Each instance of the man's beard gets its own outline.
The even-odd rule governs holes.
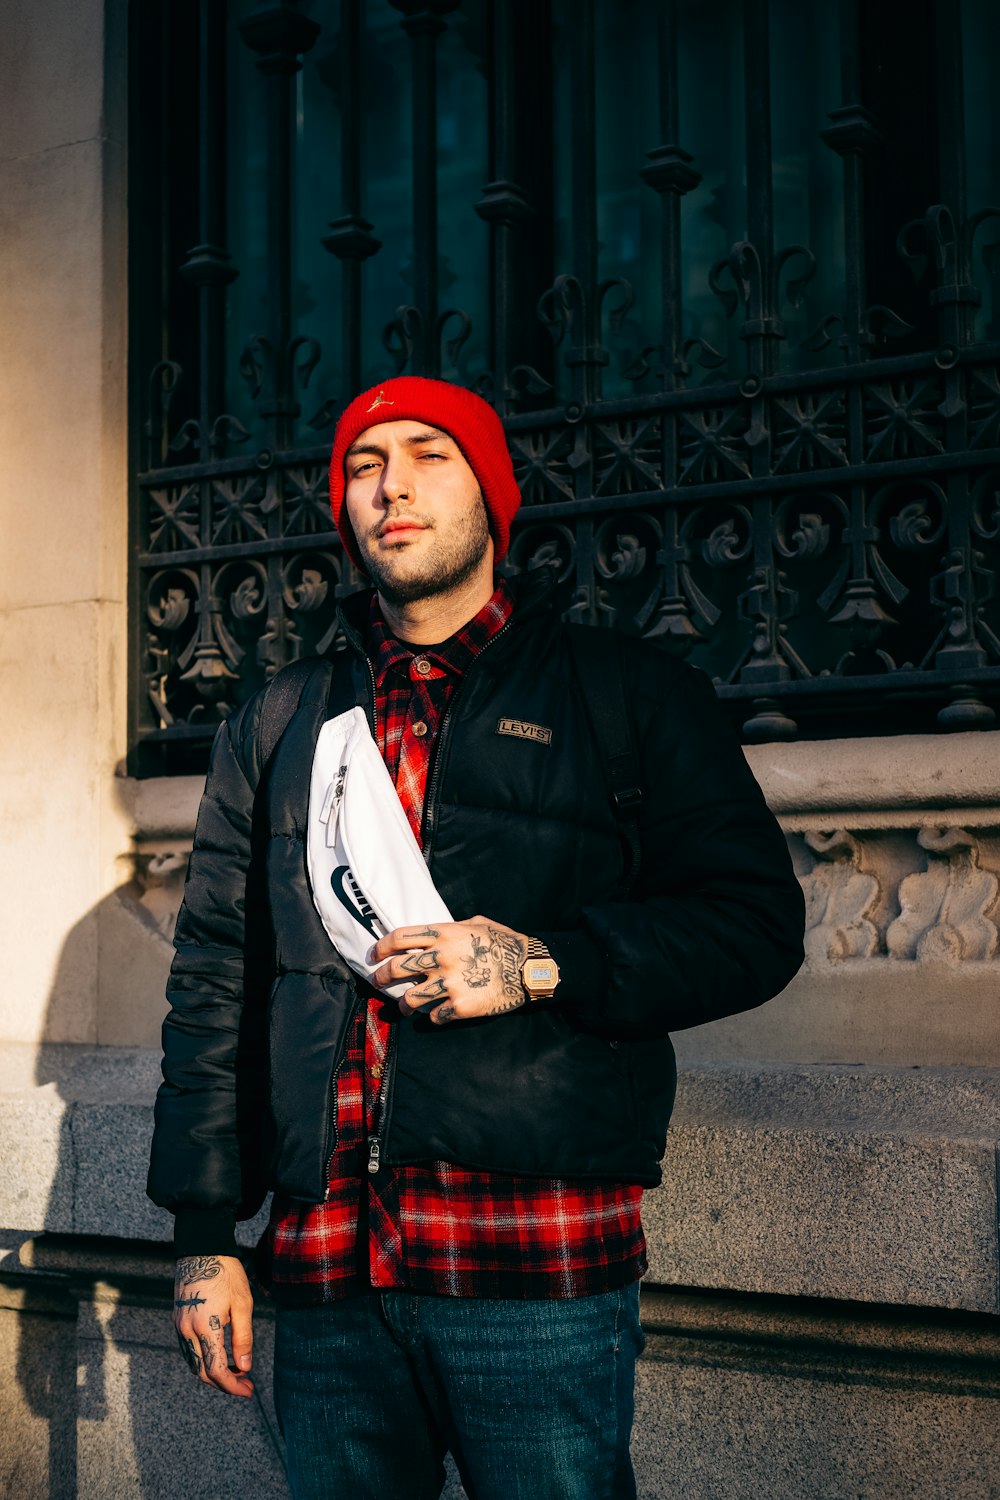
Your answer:
[[[391,604],[400,605],[449,593],[463,585],[480,567],[489,545],[489,529],[485,505],[480,494],[478,504],[470,513],[463,524],[451,523],[445,535],[432,528],[433,542],[412,572],[401,573],[394,565],[394,557],[379,549],[378,532],[383,522],[371,529],[366,540],[373,550],[364,549],[366,571],[379,594]],[[409,543],[400,543],[399,554],[405,554]],[[424,519],[416,513],[412,518],[419,522]]]

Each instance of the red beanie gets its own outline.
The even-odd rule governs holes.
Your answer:
[[[362,393],[346,407],[336,427],[330,466],[329,489],[332,514],[347,553],[363,572],[364,566],[344,504],[345,485],[344,458],[349,447],[363,431],[384,421],[421,420],[453,437],[479,482],[490,521],[497,561],[507,553],[511,521],[522,503],[502,425],[495,411],[482,398],[463,387],[442,380],[402,375]]]

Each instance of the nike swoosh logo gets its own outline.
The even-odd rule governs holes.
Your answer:
[[[375,928],[375,914],[364,900],[348,866],[342,865],[335,868],[331,875],[331,885],[333,892],[352,918],[368,932],[372,937],[377,938],[381,935]],[[345,888],[345,880],[350,881],[351,889],[350,894]]]

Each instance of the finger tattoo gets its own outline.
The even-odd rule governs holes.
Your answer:
[[[443,978],[439,978],[431,983],[427,988],[421,988],[419,992],[415,993],[413,998],[430,999],[440,1000],[446,993],[446,985]]]
[[[456,1013],[453,1004],[449,1003],[444,1003],[439,1005],[433,1014],[432,1019],[435,1023],[443,1024],[455,1018]]]
[[[429,950],[419,953],[409,954],[400,962],[400,969],[405,973],[418,973],[430,971],[439,967],[438,950]]]
[[[207,1336],[199,1335],[199,1341],[202,1351],[204,1369],[206,1374],[210,1373],[215,1363],[217,1352],[215,1348]]]
[[[429,1012],[439,1006],[446,995],[446,987],[443,979],[438,979],[430,988],[421,990],[415,993],[411,992],[409,999],[411,1005],[416,1001],[424,1002],[415,1006],[419,1012]]]
[[[221,1323],[219,1317],[213,1313],[209,1319],[209,1326],[214,1330],[221,1330]]]
[[[437,939],[440,935],[439,930],[431,927],[426,927],[413,934],[416,936]]]
[[[175,1299],[174,1306],[179,1309],[187,1307],[194,1308],[205,1303],[206,1299],[196,1294],[190,1295],[192,1296]]]
[[[177,1337],[181,1352],[192,1371],[197,1375],[201,1373],[202,1361],[195,1348],[193,1341],[185,1338],[178,1330]]]

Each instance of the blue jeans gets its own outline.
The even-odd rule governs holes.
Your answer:
[[[638,1284],[617,1292],[566,1300],[465,1299],[390,1291],[360,1296],[321,1308],[278,1309],[274,1381],[279,1422],[286,1440],[290,1484],[295,1500],[437,1500],[444,1483],[443,1454],[451,1450],[470,1500],[634,1500],[636,1490],[629,1453],[635,1362],[644,1342],[638,1319]]]

